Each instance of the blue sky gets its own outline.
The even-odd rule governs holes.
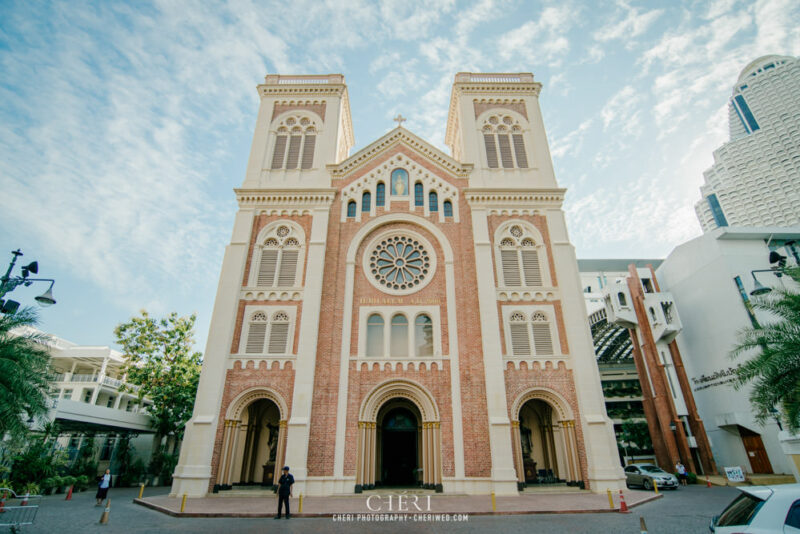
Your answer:
[[[236,206],[232,191],[243,179],[258,103],[255,87],[266,73],[344,73],[349,87],[357,150],[391,129],[397,112],[409,118],[404,126],[442,148],[448,100],[454,74],[459,71],[508,72],[531,71],[544,86],[540,99],[558,180],[568,190],[566,204],[570,233],[579,257],[663,257],[678,244],[701,233],[693,210],[704,170],[712,164],[712,151],[727,139],[727,100],[738,73],[750,60],[764,54],[800,55],[800,4],[791,0],[640,2],[392,1],[203,2],[170,0],[145,2],[0,2],[0,265],[12,256],[7,252],[21,246],[25,261],[40,260],[40,275],[58,279],[54,289],[59,305],[42,311],[42,328],[77,343],[100,345],[113,343],[113,327],[144,307],[154,314],[197,312],[199,349],[205,342],[224,247],[229,239]],[[46,286],[18,289],[13,298],[29,304]]]

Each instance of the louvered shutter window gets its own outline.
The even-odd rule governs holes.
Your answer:
[[[511,322],[510,327],[512,354],[516,356],[530,355],[530,342],[527,328],[529,326],[524,322]],[[512,321],[515,319],[512,315]]]
[[[245,352],[251,354],[259,354],[263,352],[267,326],[264,316],[264,322],[252,322],[249,329]]]
[[[538,254],[537,250],[522,250],[522,263],[526,286],[542,286],[542,280]]]
[[[287,169],[293,169],[297,168],[298,161],[300,152],[300,147],[303,136],[297,135],[290,136],[288,152],[286,166]]]
[[[507,286],[521,286],[520,272],[519,269],[518,255],[516,250],[501,250],[501,260],[504,283]]]
[[[289,326],[288,322],[273,322],[271,326],[270,332],[268,352],[271,354],[282,354],[286,353],[288,337]]]
[[[494,134],[484,134],[484,139],[487,157],[487,163],[489,168],[498,168],[498,163]]]
[[[498,134],[498,142],[502,163],[503,168],[513,168],[513,163],[511,151],[510,142],[508,134]]]
[[[305,138],[303,148],[303,152],[301,166],[302,169],[311,169],[313,164],[313,160],[315,145],[315,135],[305,135]]]
[[[298,250],[288,250],[284,249],[282,256],[278,278],[278,286],[285,287],[290,287],[295,286],[298,255]]]
[[[516,160],[518,168],[527,168],[528,166],[524,142],[522,134],[513,134],[513,142]]]
[[[532,327],[535,351],[537,355],[553,355],[553,348],[549,322],[544,314],[540,312],[536,312],[532,318],[533,320]]]
[[[276,137],[272,161],[271,166],[272,169],[279,169],[283,167],[284,158],[286,146],[287,136],[283,135],[280,135]]]
[[[272,286],[274,282],[278,256],[278,250],[263,249],[258,273],[257,282],[257,286]]]

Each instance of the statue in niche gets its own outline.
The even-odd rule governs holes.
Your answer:
[[[521,444],[522,452],[524,456],[530,456],[532,452],[532,433],[531,429],[526,426],[521,424],[520,427],[521,440]]]
[[[269,462],[276,462],[277,444],[278,437],[279,431],[279,425],[267,423],[266,427],[269,433],[268,448],[269,446]]]
[[[392,191],[395,196],[406,196],[408,191],[407,186],[408,180],[408,176],[407,172],[403,169],[395,169],[392,173]]]

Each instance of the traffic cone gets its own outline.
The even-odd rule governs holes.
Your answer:
[[[26,506],[28,503],[29,498],[30,494],[28,493],[26,493],[22,500],[21,504],[19,505],[24,506]]]
[[[630,512],[625,501],[624,495],[621,489],[620,491],[619,489],[620,503],[619,513],[630,513]]]
[[[73,487],[75,486],[71,485],[69,488],[69,489],[65,498],[67,501],[72,499]]]
[[[709,476],[707,474],[707,488],[711,488],[712,486],[712,484],[711,484]]]
[[[648,534],[647,527],[645,521],[646,520],[642,517],[640,517],[640,534]]]
[[[107,524],[108,522],[110,511],[110,499],[108,499],[106,503],[106,506],[102,514],[100,519],[99,524]]]
[[[2,498],[0,498],[0,513],[5,513],[4,507],[5,509],[5,504],[7,496],[7,492],[3,492]]]

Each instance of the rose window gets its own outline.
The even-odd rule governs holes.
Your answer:
[[[422,286],[430,275],[431,267],[431,260],[427,251],[420,241],[411,237],[403,236],[393,236],[382,240],[374,246],[369,262],[369,268],[375,280],[381,287],[395,291],[401,291],[412,290]]]

